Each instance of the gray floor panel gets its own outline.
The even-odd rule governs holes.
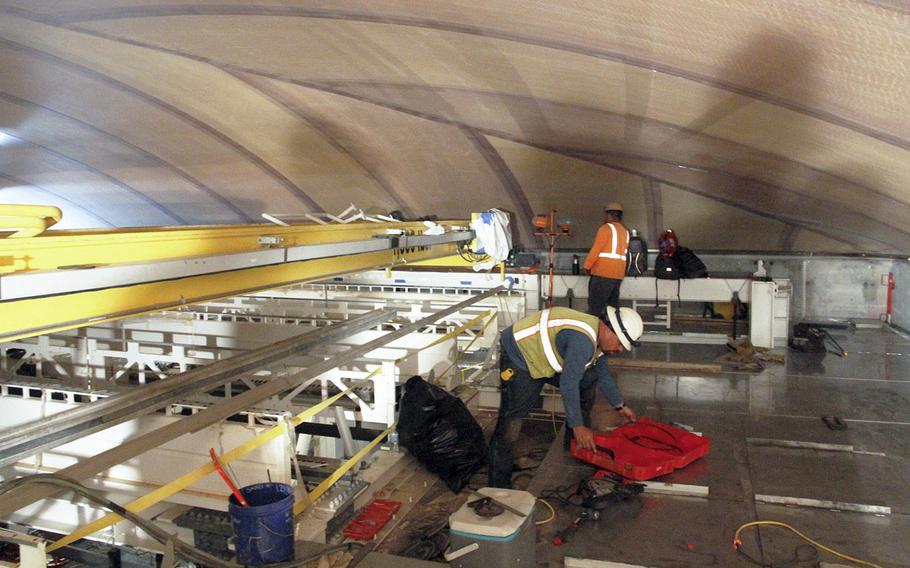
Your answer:
[[[684,568],[704,566],[743,567],[751,565],[732,550],[731,541],[734,529],[752,518],[741,503],[661,496],[645,496],[640,502],[620,504],[607,510],[600,520],[582,526],[569,543],[561,547],[552,546],[548,539],[538,546],[538,560],[548,560],[551,566],[561,566],[560,560],[566,556],[625,563],[644,566]],[[552,529],[538,533],[549,536]]]
[[[751,564],[733,551],[729,543],[736,526],[755,519],[787,521],[825,543],[887,566],[910,566],[910,421],[910,342],[886,329],[834,332],[849,354],[845,359],[832,354],[820,356],[786,352],[786,364],[769,364],[758,373],[735,372],[701,376],[696,373],[672,373],[617,369],[614,374],[629,403],[641,414],[664,422],[685,422],[713,440],[709,456],[658,481],[710,486],[710,499],[646,496],[639,504],[625,503],[612,509],[599,521],[581,528],[575,542],[558,549],[546,538],[539,541],[539,558],[557,566],[564,555],[656,567],[747,566]],[[815,509],[753,504],[754,493],[890,506],[894,513],[889,517]],[[555,443],[530,488],[536,493],[542,487],[579,479],[593,471],[565,454]],[[645,344],[635,353],[637,358],[710,363],[725,352],[723,346]],[[745,543],[757,552],[759,535],[768,560],[790,561],[799,542],[788,534],[765,528],[746,534]],[[860,451],[883,452],[885,456],[772,447],[747,443],[749,437],[849,445]],[[848,421],[847,431],[830,431],[819,418],[823,415],[836,415]],[[540,537],[550,537],[557,527],[547,526]],[[556,522],[564,525],[572,520],[562,512]],[[791,566],[816,566],[817,561],[809,561]],[[822,556],[822,561],[837,562],[836,557]]]
[[[551,538],[572,522],[580,508],[557,505],[557,519],[538,528],[538,566],[558,567],[566,556],[659,568],[738,567],[755,566],[731,548],[733,533],[741,524],[759,519],[785,521],[825,544],[889,568],[910,568],[910,341],[885,329],[835,330],[834,334],[850,354],[845,359],[832,354],[816,356],[776,350],[786,355],[786,364],[769,364],[760,372],[726,372],[708,375],[615,369],[614,374],[628,402],[642,415],[665,422],[683,422],[712,439],[711,454],[683,469],[654,481],[709,486],[710,496],[705,499],[646,494],[639,499],[609,507],[598,521],[583,525],[568,544],[556,548]],[[768,527],[744,533],[746,549],[781,567],[817,568],[819,560],[844,564],[849,562],[824,554],[819,558],[791,534]],[[526,486],[535,495],[548,488],[571,485],[591,475],[595,469],[565,453],[560,432]],[[711,363],[726,352],[725,346],[685,344],[644,344],[634,353],[636,358],[678,362]],[[894,514],[886,516],[754,503],[755,493],[891,506]],[[776,447],[749,443],[748,438],[758,438],[849,445],[860,451],[883,452],[885,456]],[[836,415],[847,421],[847,431],[830,431],[819,418],[823,415]],[[791,561],[797,552],[813,556],[801,562]]]
[[[877,456],[858,455],[841,452],[790,449],[752,446],[749,450],[754,493],[862,504],[889,506],[897,513],[910,513],[910,491],[903,479],[901,471],[903,460]]]
[[[903,515],[884,517],[855,513],[842,513],[820,510],[812,510],[772,505],[761,505],[757,508],[760,519],[784,522],[822,544],[845,554],[890,568],[907,568],[910,564],[910,517]],[[796,546],[802,544],[802,540],[783,529],[762,527],[760,533],[766,562],[773,560],[781,561],[792,557]],[[820,556],[821,560],[834,563],[851,564],[832,555],[822,552]],[[751,545],[748,552],[753,553],[758,549]],[[755,529],[749,529],[755,537]]]
[[[621,371],[616,371],[615,377],[626,398],[632,402],[649,404],[663,410],[679,409],[775,416],[818,417],[825,415],[834,415],[845,419],[906,424],[910,426],[910,382],[860,382],[818,379],[806,379],[760,375],[720,375],[714,376],[674,375]]]

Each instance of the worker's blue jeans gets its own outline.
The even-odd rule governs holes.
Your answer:
[[[529,372],[515,366],[503,349],[500,358],[500,371],[510,368],[515,372],[508,381],[500,380],[501,396],[497,425],[490,443],[489,452],[489,486],[494,487],[511,488],[514,455],[513,446],[520,436],[523,418],[527,416],[531,410],[539,405],[539,398],[544,385],[548,383],[558,387],[559,375],[549,379],[533,379]],[[581,404],[585,424],[590,426],[590,412],[594,402],[594,385],[596,381],[596,374],[590,369],[581,381]],[[567,443],[571,436],[571,429],[566,428]]]

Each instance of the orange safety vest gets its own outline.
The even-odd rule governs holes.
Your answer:
[[[598,230],[594,243],[584,263],[584,268],[591,274],[605,278],[622,280],[626,271],[626,267],[629,237],[629,231],[619,222],[604,223]]]

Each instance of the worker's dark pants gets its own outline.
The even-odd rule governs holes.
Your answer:
[[[514,456],[513,446],[520,436],[523,418],[527,416],[531,410],[539,405],[540,393],[546,383],[558,386],[559,375],[549,379],[533,379],[529,373],[514,366],[506,352],[502,351],[500,358],[500,371],[510,368],[515,371],[510,380],[506,381],[500,380],[501,398],[497,425],[490,443],[489,454],[489,486],[494,487],[511,488],[511,482]],[[591,412],[595,398],[596,373],[591,368],[585,374],[581,383],[581,402],[584,424],[589,426]],[[571,435],[571,430],[567,428],[567,441]]]
[[[619,309],[620,289],[622,280],[604,278],[599,276],[591,275],[589,280],[588,303],[589,308],[587,313],[602,318],[605,316],[604,311],[606,306],[612,306]]]

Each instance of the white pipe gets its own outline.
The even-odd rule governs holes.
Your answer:
[[[444,557],[447,562],[451,562],[471,552],[475,551],[479,549],[479,545],[476,541],[472,543],[454,551],[447,551],[444,553]]]

